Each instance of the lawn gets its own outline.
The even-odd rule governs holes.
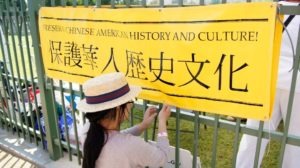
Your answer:
[[[1,43],[0,52],[0,60],[4,62],[4,57],[2,56],[6,55],[5,60],[7,68],[10,73],[12,73],[10,66],[12,66],[14,75],[16,77],[18,77],[18,73],[19,71],[20,78],[24,79],[25,74],[27,75],[27,79],[30,80],[31,76],[29,62],[33,63],[32,64],[33,77],[36,78],[37,76],[36,68],[35,64],[35,60],[33,51],[32,42],[31,36],[28,37],[28,42],[27,44],[27,40],[24,35],[23,35],[20,40],[17,35],[13,36],[9,35],[8,37],[8,41],[6,41],[7,44],[10,50],[6,50],[2,48],[2,44]],[[22,63],[22,56],[21,47],[23,51],[23,56],[24,62],[25,64]],[[8,55],[10,55],[11,61],[10,63],[9,59]],[[1,41],[4,41],[3,37]],[[3,54],[3,50],[4,52],[6,54]],[[17,65],[19,66],[17,68],[16,64]],[[25,71],[23,70],[25,67]],[[13,49],[16,48],[15,50]]]
[[[232,168],[233,153],[234,141],[235,133],[230,130],[222,129],[224,128],[219,128],[217,150],[216,168]],[[200,157],[201,163],[202,168],[210,168],[211,164],[213,144],[214,128],[209,126],[208,125],[206,129],[203,124],[200,124],[199,137],[200,137],[198,147],[198,156]],[[190,121],[180,120],[180,148],[186,149],[193,152],[194,136],[193,132],[194,128],[194,123]],[[267,147],[266,152],[261,167],[264,168],[268,168],[277,167],[280,147],[280,143],[271,139],[271,145]],[[168,122],[169,136],[171,146],[175,146],[176,140],[176,134],[175,130],[176,118],[170,118]],[[134,119],[134,123],[138,123],[141,121],[142,111],[134,111],[135,116],[139,119]],[[148,136],[150,140],[152,137],[152,130],[154,129],[149,129]],[[129,121],[123,124],[123,128],[130,126]],[[279,129],[282,129],[282,124],[281,124]]]

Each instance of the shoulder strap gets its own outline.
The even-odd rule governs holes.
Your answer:
[[[284,26],[282,32],[286,31],[285,30],[286,27],[287,29],[287,27],[292,20],[295,16],[296,15],[290,15],[286,20],[284,23]]]

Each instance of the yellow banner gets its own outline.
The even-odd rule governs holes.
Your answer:
[[[133,8],[127,9],[85,8],[71,8],[63,7],[40,8],[39,23],[43,60],[46,72],[49,77],[80,83],[99,74],[120,71],[125,73],[127,78],[131,84],[139,85],[144,88],[139,98],[168,103],[182,108],[241,117],[265,120],[269,118],[272,110],[272,104],[274,97],[280,41],[282,27],[276,20],[276,3],[241,3],[237,4],[231,4],[174,8]]]

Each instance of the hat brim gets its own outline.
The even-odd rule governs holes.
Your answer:
[[[130,87],[130,91],[124,95],[116,99],[102,103],[96,104],[88,104],[86,103],[86,99],[82,99],[77,105],[77,109],[80,111],[88,113],[95,112],[96,112],[113,108],[126,103],[127,102],[132,100],[138,96],[138,95],[141,91],[142,90],[141,87],[137,86],[128,86]]]

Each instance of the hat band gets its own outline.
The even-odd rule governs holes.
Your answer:
[[[94,104],[101,103],[113,100],[120,97],[124,95],[130,91],[130,89],[127,83],[126,85],[122,87],[117,90],[115,90],[115,91],[100,95],[96,96],[86,96],[86,103],[89,104]]]

